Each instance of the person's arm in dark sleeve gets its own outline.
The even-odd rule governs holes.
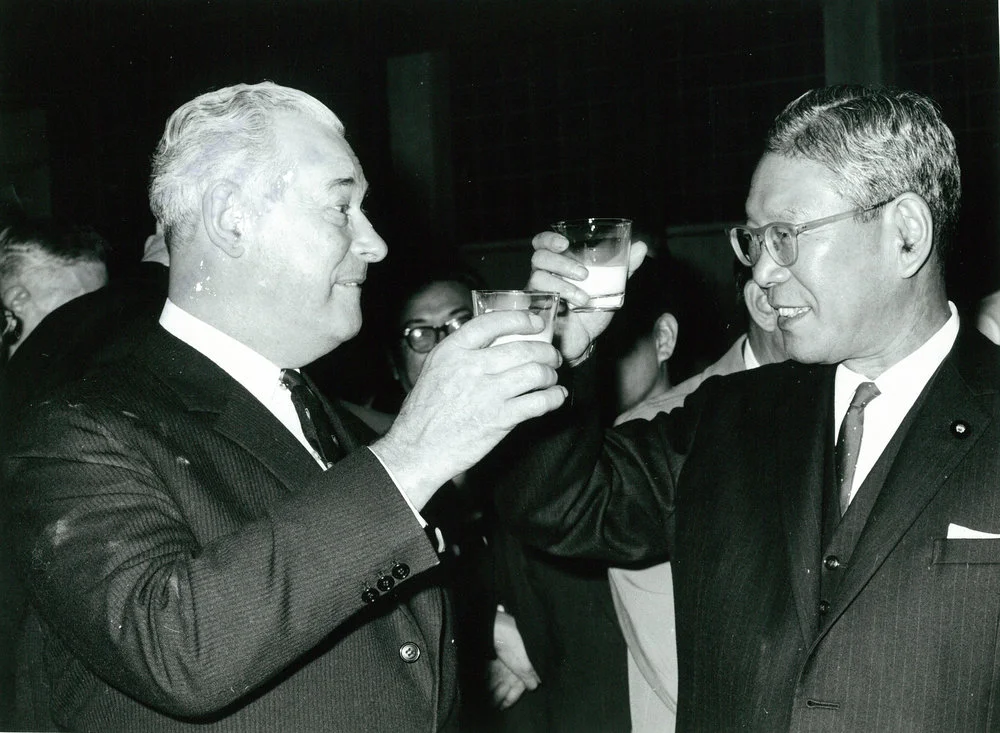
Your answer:
[[[693,437],[699,400],[692,400],[692,408],[658,416],[654,421],[637,420],[606,431],[601,426],[595,396],[596,370],[592,359],[567,372],[570,396],[561,409],[519,427],[491,454],[481,468],[496,483],[496,504],[505,525],[528,543],[558,555],[595,558],[620,565],[667,555],[673,532],[674,487]]]
[[[229,516],[242,511],[240,501],[200,501],[205,494],[260,491],[256,485],[236,486],[215,474],[214,464],[157,439],[155,425],[139,424],[129,413],[52,400],[39,407],[25,427],[25,442],[5,463],[6,488],[13,501],[17,560],[35,606],[60,639],[99,676],[142,702],[177,716],[198,716],[214,713],[259,687],[331,635],[366,606],[361,593],[396,563],[406,564],[411,578],[439,562],[422,528],[376,458],[367,449],[356,450],[309,485],[270,502],[253,519]],[[213,524],[240,527],[202,543],[193,527]],[[235,445],[229,460],[246,453]]]

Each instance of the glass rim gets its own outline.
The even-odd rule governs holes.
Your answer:
[[[576,217],[554,221],[551,225],[552,228],[563,227],[580,224],[593,225],[607,225],[620,226],[626,224],[631,225],[634,221],[628,218],[612,217]]]
[[[484,294],[521,294],[525,295],[552,296],[560,297],[560,293],[553,291],[543,291],[519,289],[473,289],[469,292]]]

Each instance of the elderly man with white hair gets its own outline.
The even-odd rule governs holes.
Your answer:
[[[153,161],[150,200],[170,253],[169,294],[156,328],[120,362],[103,367],[30,413],[4,463],[5,481],[13,502],[16,560],[32,596],[19,665],[19,707],[25,727],[135,731],[204,730],[437,731],[456,726],[455,657],[446,598],[435,584],[436,544],[419,511],[438,487],[479,460],[520,421],[559,407],[566,391],[555,385],[560,356],[550,344],[523,341],[486,349],[499,335],[538,332],[540,319],[520,313],[490,313],[448,337],[435,349],[391,430],[379,439],[343,408],[320,397],[298,369],[355,336],[361,325],[360,296],[368,267],[384,258],[388,250],[361,208],[368,182],[335,114],[304,92],[264,83],[229,87],[200,96],[179,108],[169,120]]]

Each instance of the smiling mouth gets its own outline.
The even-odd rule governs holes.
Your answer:
[[[360,287],[364,283],[365,279],[361,277],[361,279],[338,281],[334,284],[344,287]]]
[[[780,306],[775,308],[779,318],[787,320],[793,319],[803,315],[811,310],[807,307],[794,307]]]

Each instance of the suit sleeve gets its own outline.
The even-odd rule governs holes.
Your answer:
[[[692,443],[703,395],[696,393],[685,407],[649,421],[636,419],[606,431],[601,427],[595,398],[595,368],[588,362],[572,370],[569,377],[570,398],[560,410],[518,427],[490,457],[487,469],[496,477],[498,512],[511,529],[526,542],[559,555],[590,558],[621,565],[667,559],[673,537],[673,519],[676,481]]]
[[[418,523],[374,456],[364,449],[353,452],[310,485],[271,498],[256,507],[227,500],[226,492],[246,491],[213,466],[241,457],[237,449],[211,463],[166,450],[155,426],[139,425],[128,412],[52,400],[41,406],[23,426],[20,445],[5,462],[6,487],[13,504],[17,560],[36,609],[62,642],[96,674],[144,703],[178,716],[198,716],[218,711],[257,688],[323,642],[329,645],[355,628],[363,608],[362,591],[396,563],[407,564],[413,577],[437,563],[437,558]],[[242,472],[249,484],[256,475],[249,469]],[[385,611],[376,604],[367,613]]]

